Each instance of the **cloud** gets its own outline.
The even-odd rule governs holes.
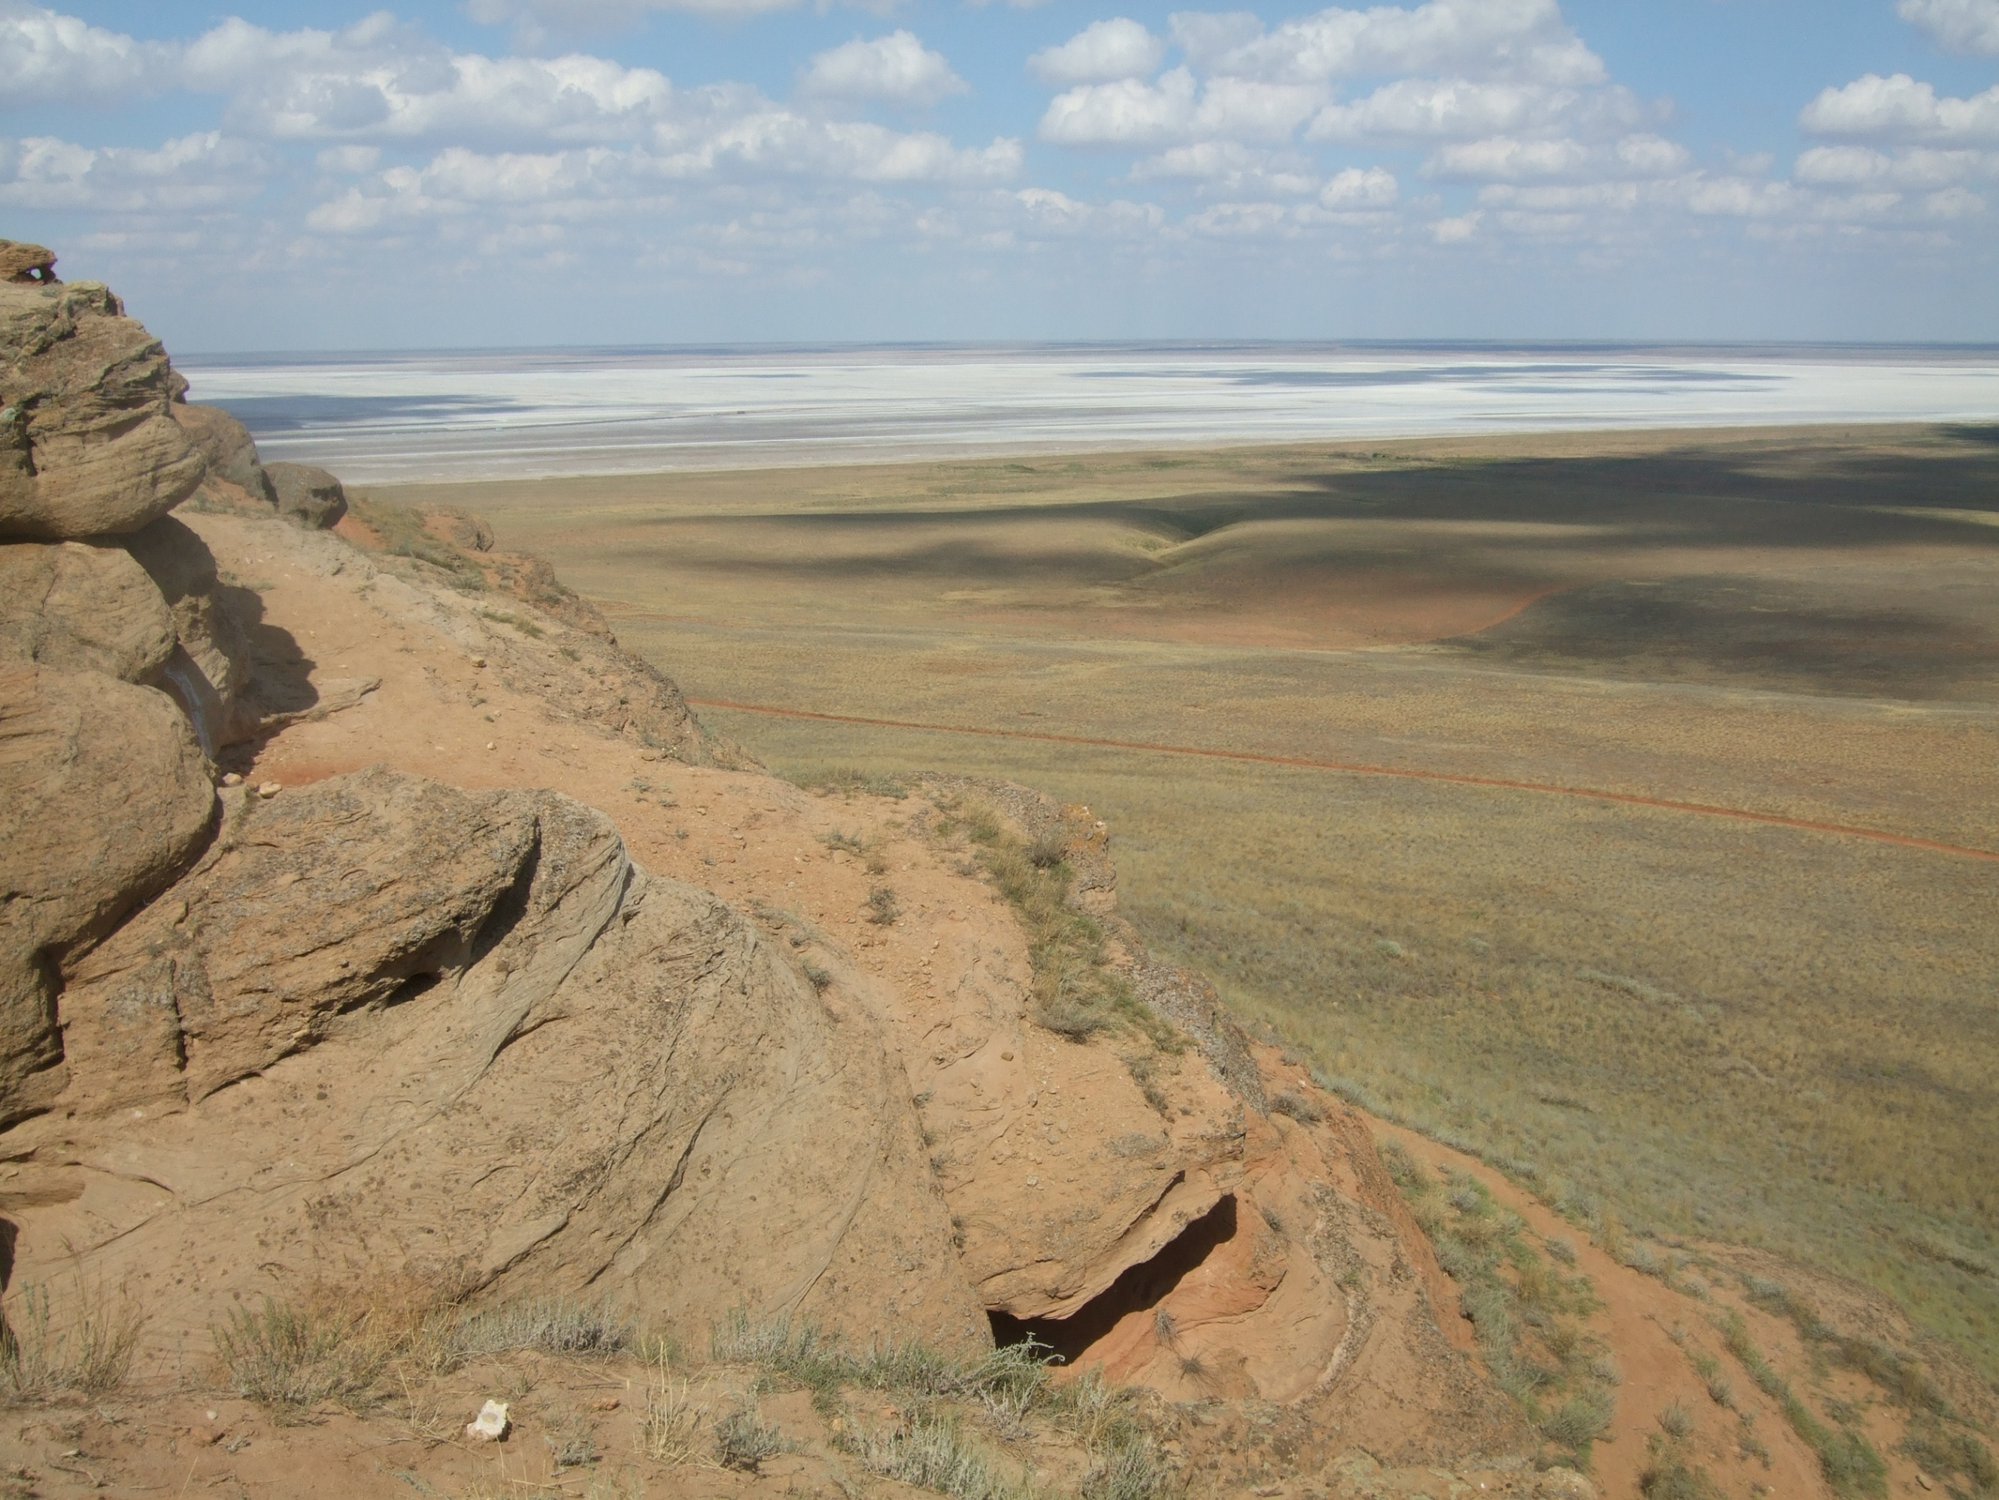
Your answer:
[[[37,6],[0,0],[0,105],[19,106],[36,104],[122,101],[148,91],[150,64],[155,50],[131,38]]]
[[[815,120],[771,104],[714,124],[710,129],[659,158],[659,170],[671,177],[702,177],[733,170],[762,175],[829,177],[861,182],[963,184],[1004,182],[1018,176],[1024,159],[1019,141],[1000,137],[984,148],[958,148],[942,135],[930,132],[902,133],[868,122]]]
[[[1191,64],[1204,72],[1291,82],[1320,82],[1350,76],[1456,73],[1475,78],[1505,78],[1573,86],[1597,84],[1605,77],[1604,65],[1567,26],[1556,0],[1433,0],[1415,7],[1333,8],[1285,23],[1267,33],[1253,16],[1176,15],[1172,33]]]
[[[582,28],[598,29],[629,26],[654,13],[683,12],[723,19],[751,16],[797,8],[804,0],[466,0],[464,10],[471,19],[486,25],[553,24],[569,29]]]
[[[1327,209],[1383,208],[1394,204],[1400,195],[1396,178],[1383,168],[1367,168],[1350,168],[1343,170],[1325,184],[1319,195],[1320,204]]]
[[[1580,143],[1570,139],[1526,140],[1510,137],[1493,137],[1472,142],[1456,143],[1444,147],[1426,163],[1425,173],[1448,180],[1476,181],[1571,177],[1582,176],[1590,160],[1590,152]]]
[[[1278,205],[1256,202],[1231,202],[1214,205],[1192,216],[1186,222],[1187,229],[1199,235],[1218,238],[1268,238],[1280,232],[1295,232],[1295,219],[1289,211]]]
[[[1317,191],[1318,184],[1305,159],[1292,153],[1272,153],[1229,141],[1203,141],[1171,148],[1140,162],[1131,173],[1135,180],[1174,179],[1199,183],[1204,190],[1220,190],[1235,196],[1257,195],[1283,197],[1307,196]]]
[[[323,149],[316,154],[315,163],[321,171],[334,174],[357,175],[373,171],[380,164],[381,150],[372,146],[348,145]]]
[[[1484,214],[1482,210],[1475,210],[1467,214],[1435,221],[1430,226],[1430,232],[1435,242],[1440,245],[1450,245],[1464,243],[1475,238],[1483,222]]]
[[[1862,146],[1843,145],[1811,148],[1800,155],[1792,172],[1798,182],[1822,186],[1891,186],[1914,188],[1941,188],[1978,176],[1999,177],[1999,153],[1960,149],[1911,148],[1889,153]]]
[[[1999,141],[1999,85],[1969,99],[1939,97],[1932,85],[1899,73],[1888,78],[1871,73],[1843,87],[1825,89],[1801,114],[1803,128],[1818,134],[1896,140],[1954,141]]]
[[[900,30],[872,41],[856,40],[815,55],[801,77],[801,92],[818,97],[858,101],[879,101],[912,106],[933,106],[949,96],[970,90],[942,55],[926,48],[910,31]]]
[[[1487,82],[1450,78],[1397,80],[1354,102],[1330,104],[1315,117],[1308,133],[1313,139],[1413,141],[1428,139],[1463,139],[1561,129],[1593,135],[1629,130],[1645,120],[1648,112],[1630,91],[1619,87],[1583,90],[1532,83]]]
[[[31,137],[10,143],[0,161],[0,205],[46,211],[76,211],[121,215],[144,214],[201,215],[244,203],[261,193],[270,165],[254,147],[210,130],[171,140],[157,148],[85,147],[49,137]]]
[[[1182,68],[1171,71],[1152,84],[1132,79],[1080,86],[1057,96],[1047,107],[1039,128],[1040,138],[1053,143],[1084,146],[1145,146],[1168,143],[1184,137],[1192,117],[1197,91],[1192,73]]]
[[[1999,56],[1999,0],[1898,0],[1897,13],[1903,20],[1925,32],[1947,50],[1958,53]]]
[[[1146,77],[1158,71],[1166,55],[1166,44],[1138,22],[1125,18],[1112,18],[1096,22],[1066,42],[1034,54],[1027,63],[1031,71],[1045,83],[1059,87]]]
[[[1051,189],[1031,188],[1015,192],[1010,199],[1026,230],[1031,236],[1059,238],[1080,237],[1119,239],[1156,235],[1165,223],[1165,215],[1157,205],[1120,200],[1095,205]]]
[[[495,145],[614,140],[638,134],[674,100],[673,86],[659,73],[581,54],[541,59],[458,54],[380,13],[342,31],[273,32],[232,17],[189,44],[179,70],[186,87],[230,96],[229,117],[236,129],[280,139],[415,140],[449,137]]]
[[[1322,87],[1223,77],[1198,88],[1189,70],[1180,67],[1149,83],[1134,79],[1079,86],[1052,99],[1039,126],[1040,139],[1065,146],[1146,147],[1191,140],[1226,139],[1281,140],[1289,138],[1324,102]]]

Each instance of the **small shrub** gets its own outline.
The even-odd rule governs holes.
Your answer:
[[[1080,1489],[1081,1500],[1151,1500],[1168,1492],[1172,1475],[1157,1448],[1150,1439],[1142,1437],[1111,1445],[1099,1455],[1084,1477]]]
[[[1599,1390],[1582,1393],[1566,1401],[1542,1422],[1542,1432],[1552,1441],[1577,1453],[1584,1453],[1607,1428],[1614,1414],[1614,1401],[1608,1392]]]
[[[700,1412],[691,1400],[688,1381],[670,1376],[664,1361],[657,1362],[644,1392],[638,1435],[639,1450],[647,1459],[673,1466],[691,1463],[699,1453]]]
[[[1294,1090],[1287,1090],[1269,1101],[1270,1113],[1282,1115],[1308,1125],[1319,1123],[1326,1117],[1322,1107],[1306,1096]]]
[[[793,782],[806,791],[846,795],[861,794],[900,800],[908,795],[908,784],[903,780],[890,774],[862,771],[848,766],[795,777]]]
[[[499,1353],[533,1351],[559,1355],[609,1357],[631,1351],[637,1339],[636,1320],[602,1305],[583,1305],[559,1299],[535,1299],[475,1312],[458,1321],[451,1338],[458,1361]]]
[[[1067,853],[1066,844],[1059,832],[1041,835],[1026,846],[1027,859],[1035,868],[1046,871],[1054,870],[1064,865]]]
[[[715,1423],[715,1452],[717,1461],[725,1468],[754,1474],[763,1462],[783,1451],[785,1445],[777,1429],[763,1421],[753,1407],[745,1406],[733,1411]]]
[[[872,1472],[909,1484],[937,1491],[958,1500],[1030,1500],[1033,1488],[1022,1479],[1003,1474],[989,1455],[968,1439],[952,1417],[920,1411],[891,1429],[862,1430],[847,1441],[851,1452]]]
[[[1903,1452],[1930,1474],[1938,1476],[1960,1476],[1969,1482],[1973,1494],[1984,1496],[1999,1494],[1999,1463],[1985,1444],[1968,1431],[1947,1428],[1935,1419],[1925,1418],[1912,1423],[1903,1444]]]
[[[1645,1500],[1723,1500],[1722,1494],[1706,1471],[1688,1462],[1684,1455],[1668,1446],[1656,1449],[1639,1479],[1639,1491]]]
[[[1694,1428],[1693,1418],[1683,1405],[1676,1401],[1661,1412],[1658,1417],[1659,1426],[1670,1437],[1677,1440],[1683,1440],[1690,1436]]]
[[[368,1323],[366,1310],[339,1304],[331,1294],[319,1293],[298,1304],[266,1297],[258,1309],[238,1307],[211,1334],[230,1386],[244,1397],[281,1411],[301,1411],[331,1400],[352,1406],[366,1400],[394,1350]]]
[[[893,925],[901,915],[899,900],[894,891],[886,886],[877,885],[871,888],[867,900],[869,911],[867,921],[880,926]]]

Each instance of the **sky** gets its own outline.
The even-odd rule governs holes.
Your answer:
[[[779,342],[1312,339],[1999,341],[1999,0],[1434,0],[1202,10],[1103,0],[405,0],[383,8],[342,0],[0,0],[0,235],[51,245],[66,279],[105,280],[177,352]]]

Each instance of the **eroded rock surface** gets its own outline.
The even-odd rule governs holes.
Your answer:
[[[327,470],[313,466],[280,462],[264,466],[271,492],[279,512],[313,529],[331,529],[347,512],[347,501],[341,482]]]
[[[45,1105],[59,1084],[62,1054],[54,1002],[62,968],[75,953],[176,877],[209,837],[215,801],[207,763],[175,704],[158,692],[93,672],[60,672],[29,664],[0,662],[0,809],[4,809],[6,835],[0,838],[0,1121],[17,1118]]]
[[[169,407],[171,415],[205,459],[209,481],[222,480],[271,505],[277,505],[277,497],[249,432],[240,421],[219,408],[176,402]]]
[[[160,345],[106,288],[92,283],[42,285],[0,281],[0,538],[59,540],[127,533],[143,527],[192,493],[204,474],[204,459],[169,413],[170,367]]]
[[[253,595],[244,590],[225,590],[213,555],[201,537],[178,518],[169,515],[123,540],[126,548],[149,577],[170,610],[176,645],[162,671],[160,685],[175,697],[195,727],[198,740],[209,754],[254,735],[261,722],[260,707],[252,698],[257,666],[244,616],[261,612]]]
[[[608,819],[552,793],[465,793],[398,773],[372,770],[264,801],[244,794],[202,864],[89,957],[61,999],[72,1075],[58,1113],[20,1128],[0,1191],[61,1201],[37,1215],[21,1255],[31,1278],[70,1242],[182,1329],[204,1328],[229,1300],[281,1281],[393,1262],[490,1295],[598,1295],[695,1328],[742,1309],[759,1319],[795,1315],[866,1338],[880,1322],[961,1348],[988,1337],[980,1302],[956,1266],[947,1217],[880,1034],[860,1015],[839,1016],[746,923],[705,893],[636,873]]]
[[[128,552],[119,547],[68,542],[53,544],[21,543],[0,545],[0,652],[56,669],[100,673],[130,683],[151,683],[159,677],[177,645],[174,620],[158,587]]]

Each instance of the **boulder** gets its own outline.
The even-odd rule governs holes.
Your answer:
[[[187,865],[210,834],[215,799],[208,768],[184,718],[164,694],[92,672],[58,672],[30,664],[0,663],[0,1123],[41,1108],[62,1080],[52,1072],[63,1056],[52,1010],[62,968],[81,948],[166,885]]]
[[[168,412],[171,369],[159,343],[100,284],[0,284],[0,538],[79,539],[136,531],[172,508],[196,489],[204,472],[203,458]]]
[[[174,621],[157,585],[128,553],[114,546],[65,542],[0,544],[0,654],[67,670],[96,672],[130,683],[155,683],[176,647]]]
[[[413,1273],[478,1298],[602,1298],[696,1335],[740,1309],[757,1321],[797,1316],[866,1340],[883,1328],[965,1349],[990,1340],[983,1309],[957,1265],[950,1231],[895,1058],[865,1012],[837,1013],[752,926],[706,893],[636,872],[606,817],[554,793],[464,792],[378,769],[233,805],[215,849],[180,884],[89,957],[61,1001],[72,1076],[60,1109],[16,1127],[14,1193],[37,1207],[20,1215],[16,1275],[33,1282],[54,1273],[69,1242],[92,1245],[89,1270],[154,1309],[149,1339],[194,1338],[238,1299],[341,1278]]]
[[[314,529],[331,529],[346,515],[347,503],[341,482],[326,470],[312,466],[280,462],[265,467],[280,512]]]
[[[125,549],[154,584],[170,612],[177,645],[163,669],[160,685],[173,695],[186,713],[206,754],[246,739],[257,732],[262,717],[251,697],[255,663],[247,626],[238,609],[258,609],[254,596],[240,590],[231,592],[221,584],[215,558],[202,538],[176,517],[163,517],[123,540]]]
[[[403,987],[461,971],[471,960],[475,938],[536,847],[536,824],[504,795],[475,795],[379,770],[341,779],[306,795],[238,800],[237,820],[210,859],[91,954],[74,976],[64,1010],[72,1031],[113,1032],[139,1023],[147,1045],[99,1034],[85,1043],[162,1074],[151,1079],[103,1076],[82,1104],[91,1108],[118,1107],[131,1098],[181,1095],[196,1101],[319,1039],[334,1016],[390,1002]]]
[[[249,432],[241,422],[222,409],[202,405],[174,403],[169,408],[174,419],[202,455],[208,467],[208,478],[223,480],[268,503],[276,505],[276,496]]]
[[[23,242],[0,240],[0,283],[39,285],[52,285],[58,282],[54,269],[57,257],[45,247]]]

